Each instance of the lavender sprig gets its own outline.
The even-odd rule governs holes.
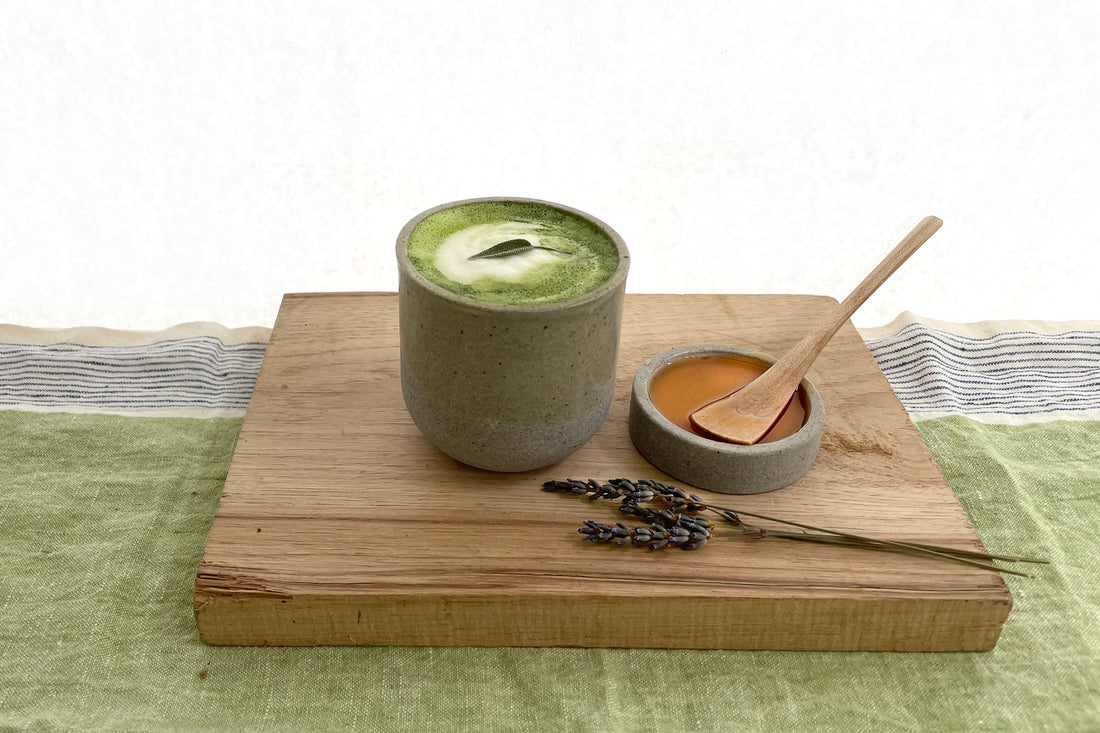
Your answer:
[[[620,501],[619,510],[648,524],[630,527],[621,522],[611,525],[589,520],[578,530],[586,541],[643,547],[658,550],[668,547],[678,547],[684,550],[695,550],[705,545],[710,536],[711,523],[708,519],[687,514],[696,510],[691,499],[671,505],[670,510],[642,506],[658,497],[657,488],[642,482],[635,483],[625,479],[613,479],[605,483],[594,480],[565,479],[567,480],[546,482],[542,488],[547,491],[587,496],[590,501],[601,499],[616,499]]]
[[[652,550],[659,550],[668,547],[678,547],[684,550],[693,550],[703,546],[711,535],[706,527],[691,522],[685,518],[672,527],[655,522],[648,526],[638,526],[630,527],[621,522],[611,525],[589,520],[578,531],[584,535],[584,540],[600,543],[630,544],[636,547],[647,547]]]
[[[611,525],[589,521],[579,531],[589,541],[660,549],[669,546],[679,546],[683,549],[698,549],[710,538],[711,520],[696,515],[705,511],[715,513],[726,523],[736,527],[745,535],[757,538],[774,537],[867,549],[888,550],[933,557],[1024,577],[1032,577],[1024,573],[997,567],[992,561],[1047,563],[1041,559],[990,554],[969,550],[872,538],[711,504],[695,494],[690,494],[675,486],[648,479],[631,481],[622,477],[606,481],[569,479],[544,482],[543,491],[584,495],[592,501],[597,499],[620,500],[619,511],[648,522],[650,527],[629,527],[622,523]],[[802,533],[762,528],[745,522],[741,515],[801,528]],[[663,509],[641,506],[658,499],[669,508]]]

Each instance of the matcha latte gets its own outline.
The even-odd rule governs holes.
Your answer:
[[[613,396],[623,298],[630,257],[622,239],[602,222],[574,209],[541,201],[495,198],[463,201],[436,207],[413,218],[397,236],[401,389],[409,416],[425,437],[445,454],[470,466],[495,471],[528,471],[563,460],[591,438],[606,418]]]
[[[547,203],[521,200],[476,200],[436,210],[418,221],[408,233],[407,256],[409,261],[426,279],[450,292],[484,303],[507,305],[536,305],[556,303],[572,299],[598,288],[615,274],[620,264],[620,249],[607,228],[588,218]]]

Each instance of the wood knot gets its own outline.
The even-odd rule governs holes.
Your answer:
[[[892,458],[897,454],[896,446],[885,431],[874,429],[867,431],[855,431],[848,429],[841,431],[831,430],[827,427],[822,436],[820,450],[829,454],[842,454],[879,455]]]

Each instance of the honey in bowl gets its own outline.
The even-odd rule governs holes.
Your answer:
[[[731,394],[762,374],[768,365],[749,359],[724,355],[692,356],[677,360],[658,370],[651,379],[648,390],[650,400],[659,412],[679,427],[700,436],[715,439],[710,435],[695,429],[688,420],[692,413],[706,405]],[[774,425],[758,442],[772,442],[792,435],[804,425],[806,417],[806,397],[801,387],[794,395]]]

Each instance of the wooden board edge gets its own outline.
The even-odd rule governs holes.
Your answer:
[[[780,599],[683,597],[646,599],[598,596],[541,597],[464,595],[413,598],[396,595],[356,596],[289,595],[258,590],[226,595],[196,593],[195,616],[201,640],[210,645],[263,646],[363,645],[367,646],[640,648],[823,651],[973,652],[992,650],[1012,607],[1011,597],[891,599],[785,598]]]

